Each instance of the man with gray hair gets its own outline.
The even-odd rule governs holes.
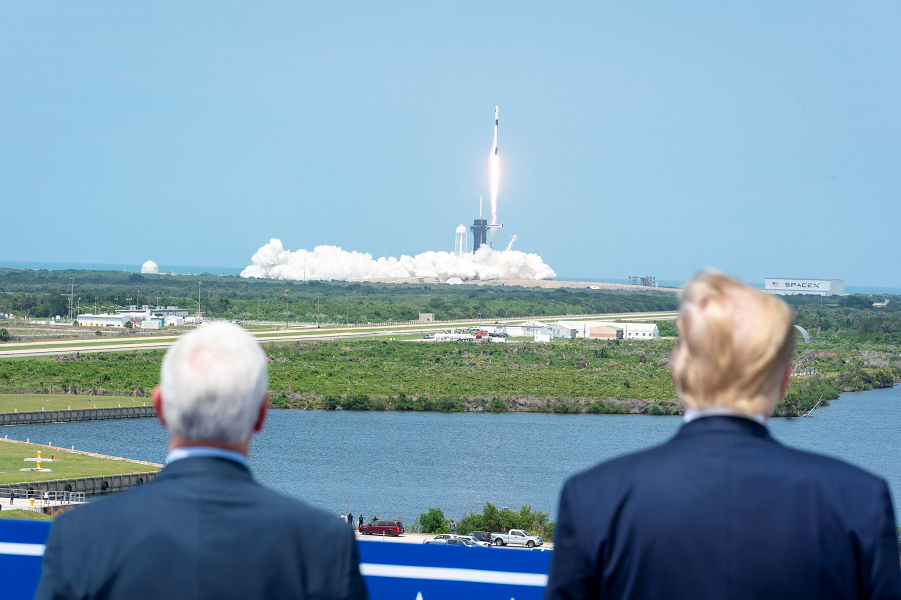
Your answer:
[[[52,526],[43,561],[43,571],[36,598],[44,599],[95,598],[209,598],[226,599],[281,598],[354,599],[367,597],[353,532],[319,510],[264,488],[254,481],[249,470],[248,455],[251,437],[262,430],[268,407],[268,374],[265,354],[253,336],[234,324],[211,324],[184,336],[167,353],[163,361],[160,385],[152,392],[158,419],[171,435],[166,467],[148,484],[74,510],[60,517]]]
[[[606,462],[568,480],[562,492],[546,596],[547,600],[580,599],[798,599],[901,599],[901,574],[892,505],[886,481],[841,461],[784,447],[769,435],[766,425],[789,383],[795,338],[792,312],[782,300],[710,270],[694,278],[684,289],[679,318],[679,340],[670,365],[675,386],[685,406],[685,422],[673,439],[657,447]]]

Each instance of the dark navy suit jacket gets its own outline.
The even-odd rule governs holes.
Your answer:
[[[295,598],[300,599],[346,599],[367,597],[352,528],[331,515],[260,486],[243,465],[225,458],[193,457],[176,461],[164,468],[154,481],[132,490],[75,509],[57,519],[52,526],[43,562],[43,571],[36,598],[43,599],[229,599]]]
[[[806,599],[901,598],[901,574],[893,510],[886,482],[839,460],[787,448],[774,440],[763,425],[739,417],[706,417],[685,424],[673,439],[662,445],[604,463],[569,479],[562,492],[546,599],[659,599]]]

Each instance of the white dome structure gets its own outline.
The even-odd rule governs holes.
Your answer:
[[[153,260],[148,260],[142,265],[141,270],[141,274],[159,274],[159,268],[156,262],[152,261]]]

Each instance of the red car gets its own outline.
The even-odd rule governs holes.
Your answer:
[[[378,520],[365,525],[360,528],[360,533],[366,535],[385,535],[390,537],[402,535],[404,532],[403,523],[399,521],[392,521]]]

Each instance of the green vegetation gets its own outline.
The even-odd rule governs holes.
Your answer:
[[[6,342],[11,341],[12,337],[9,332],[6,328],[0,328],[0,342]]]
[[[429,508],[427,513],[421,514],[416,522],[418,523],[418,530],[422,533],[432,534],[451,533],[442,510],[435,508]]]
[[[304,282],[246,279],[235,276],[197,275],[156,275],[103,271],[60,271],[3,269],[0,274],[0,297],[0,311],[37,318],[68,315],[70,276],[75,278],[76,294],[83,307],[135,304],[176,305],[193,310],[198,309],[198,280],[201,284],[201,309],[218,318],[282,321],[286,318],[285,290],[288,290],[288,316],[292,321],[358,323],[416,320],[420,312],[434,313],[438,320],[465,318],[522,318],[552,315],[674,310],[678,299],[672,292],[632,292],[577,289],[547,289],[494,286],[461,286],[328,282]]]
[[[622,413],[666,415],[681,414],[667,363],[675,340],[609,342],[579,339],[565,344],[491,344],[390,342],[384,339],[296,342],[286,345],[267,344],[273,407],[323,410],[477,411],[496,412],[518,411],[603,414]],[[158,380],[163,351],[150,350],[0,361],[0,393],[45,394],[48,408],[64,408],[82,400],[93,403],[108,400],[115,405],[131,397],[141,403]],[[776,416],[793,416],[808,412],[820,399],[825,403],[844,392],[886,387],[901,379],[901,359],[893,345],[873,342],[836,341],[799,345],[795,357],[796,372],[784,401],[777,407]],[[0,410],[23,409],[9,404],[9,396],[0,396]],[[24,401],[13,395],[12,402]]]
[[[138,398],[126,396],[119,397],[113,396],[103,396],[51,394],[0,394],[0,413],[49,411],[54,410],[106,408],[135,406],[140,406],[151,403],[150,398]]]
[[[528,505],[523,505],[519,511],[499,510],[491,503],[487,502],[481,514],[471,511],[457,522],[456,529],[458,534],[465,535],[472,531],[506,532],[512,529],[523,529],[528,531],[532,534],[542,536],[544,540],[549,542],[553,541],[556,523],[549,521],[550,513],[535,511]]]
[[[0,439],[0,484],[38,481],[50,479],[62,479],[143,472],[158,472],[158,467],[129,461],[94,457],[62,449],[50,448],[33,444],[7,442]],[[35,466],[35,463],[26,463],[23,459],[35,457],[38,450],[42,451],[43,458],[54,457],[54,462],[43,463],[43,467],[52,469],[51,473],[43,472],[23,472],[19,469]]]
[[[0,511],[0,519],[26,520],[41,521],[52,521],[53,517],[44,513],[21,509],[16,509],[12,510],[6,510]]]

